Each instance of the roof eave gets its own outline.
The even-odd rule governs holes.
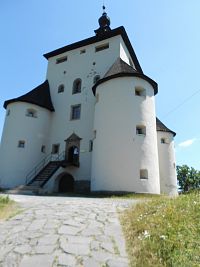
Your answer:
[[[137,70],[142,73],[143,73],[142,69],[140,65],[136,55],[129,39],[125,29],[123,26],[121,26],[119,27],[114,29],[104,34],[106,35],[102,36],[95,36],[85,39],[81,41],[77,42],[71,44],[60,48],[53,51],[47,53],[43,55],[47,60],[50,58],[69,51],[80,48],[84,46],[85,46],[111,38],[118,35],[121,35],[123,40],[125,43],[127,47],[133,61]]]
[[[99,80],[92,88],[93,93],[95,96],[97,86],[109,80],[121,77],[138,77],[143,79],[149,82],[152,86],[154,90],[154,94],[155,96],[158,92],[158,87],[157,83],[147,76],[141,73],[118,73],[113,75],[112,75]]]
[[[33,101],[20,100],[16,98],[14,99],[8,100],[4,102],[4,106],[3,104],[4,109],[7,109],[7,106],[10,104],[18,102],[22,102],[37,105],[35,106],[39,106],[52,112],[56,111],[55,110],[54,108],[49,108],[43,105],[38,104]]]

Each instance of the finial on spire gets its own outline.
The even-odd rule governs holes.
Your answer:
[[[99,19],[99,27],[100,25],[99,29],[95,30],[96,35],[101,36],[99,35],[103,35],[107,32],[111,30],[110,25],[110,18],[108,17],[106,11],[105,13],[106,6],[105,8],[104,2],[102,7],[103,9],[103,13],[101,17]]]

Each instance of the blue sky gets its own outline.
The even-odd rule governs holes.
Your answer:
[[[111,27],[115,28],[122,25],[126,28],[129,37],[145,74],[158,82],[159,90],[156,100],[157,115],[166,125],[177,133],[175,140],[177,164],[185,164],[200,169],[200,122],[199,118],[200,114],[200,33],[199,29],[200,25],[200,0],[139,0],[125,0],[121,1],[105,0],[107,12],[111,19]],[[102,0],[69,1],[65,0],[16,0],[0,0],[0,56],[1,60],[0,69],[0,135],[3,127],[5,112],[3,105],[4,101],[24,94],[45,80],[47,63],[46,59],[41,55],[45,53],[74,42],[93,36],[93,30],[98,28],[98,19],[102,12]]]

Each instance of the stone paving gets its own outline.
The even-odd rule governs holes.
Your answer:
[[[118,218],[119,212],[127,207],[135,201],[128,200],[99,199],[83,198],[53,197],[11,195],[9,196],[20,204],[24,211],[11,219],[0,223],[0,267],[59,267],[63,266],[94,267],[128,267],[128,262],[127,255],[125,249],[125,244]]]

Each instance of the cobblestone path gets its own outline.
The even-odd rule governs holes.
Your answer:
[[[134,201],[106,199],[77,198],[61,197],[49,197],[29,196],[11,195],[10,197],[16,201],[19,202],[24,211],[11,219],[0,223],[0,267],[56,267],[60,266],[97,267],[123,267],[128,266],[127,256],[125,250],[125,245],[118,217],[118,211],[124,209]]]

